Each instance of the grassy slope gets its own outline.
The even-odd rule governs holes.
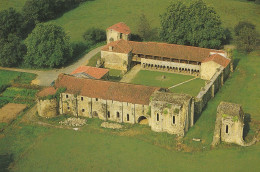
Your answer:
[[[193,76],[177,74],[161,72],[154,71],[140,70],[142,71],[138,72],[134,79],[131,82],[131,83],[144,85],[153,86],[163,87],[168,88],[172,86],[188,80],[194,78]],[[196,96],[200,90],[201,87],[205,85],[205,81],[204,81],[200,79],[196,79],[171,89],[172,92],[181,93],[185,93],[193,95],[191,96]],[[163,74],[167,78],[163,79],[161,78]]]
[[[146,0],[131,0],[133,1],[125,0],[96,0],[94,1],[86,2],[77,8],[72,10],[68,12],[58,19],[50,22],[55,23],[64,27],[67,32],[69,32],[73,41],[82,39],[81,37],[84,31],[88,28],[92,27],[96,27],[105,29],[110,26],[116,23],[121,21],[126,23],[134,33],[138,30],[136,28],[138,19],[141,13],[145,13],[150,20],[153,27],[160,27],[160,22],[159,15],[163,13],[171,0],[149,0],[149,4]],[[260,6],[253,3],[249,3],[245,1],[231,0],[205,0],[207,4],[214,7],[221,18],[225,27],[233,28],[236,23],[241,20],[247,20],[257,25],[257,28],[260,33],[260,21],[259,16],[260,12]]]

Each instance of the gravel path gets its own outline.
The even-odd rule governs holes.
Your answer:
[[[89,59],[95,55],[99,52],[100,52],[103,46],[102,46],[93,50],[88,53],[83,57],[73,64],[64,68],[51,70],[45,70],[47,71],[39,70],[22,69],[14,68],[10,68],[0,67],[0,69],[7,70],[22,72],[33,73],[38,75],[36,79],[32,82],[35,84],[42,86],[49,86],[57,77],[60,73],[65,73],[69,74],[70,73],[74,70],[81,65],[86,65]]]

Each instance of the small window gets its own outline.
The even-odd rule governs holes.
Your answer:
[[[96,98],[96,101],[98,101],[98,98]]]
[[[175,124],[175,116],[173,116],[172,119],[172,123]]]
[[[85,109],[82,109],[82,112],[85,112]]]
[[[120,35],[120,39],[122,39],[123,34],[121,32]]]
[[[226,133],[230,132],[228,131],[229,129],[228,130],[228,125],[226,125]]]
[[[67,98],[70,96],[66,95],[66,99]]]
[[[110,118],[110,111],[107,112],[107,117]]]
[[[119,112],[117,112],[117,118],[121,117],[120,116]]]
[[[82,102],[84,100],[82,96],[81,99]]]
[[[127,114],[127,121],[131,120],[129,118],[129,114]]]
[[[70,107],[68,105],[67,109],[70,110]]]
[[[159,121],[159,114],[157,112],[157,121]]]

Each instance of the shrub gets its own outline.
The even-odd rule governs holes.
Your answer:
[[[92,28],[88,29],[83,35],[83,38],[86,42],[91,44],[95,44],[99,42],[105,41],[106,39],[106,32],[104,30],[96,28]]]

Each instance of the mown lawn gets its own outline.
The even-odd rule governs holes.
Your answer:
[[[131,28],[132,32],[137,33],[137,22],[141,13],[145,13],[148,18],[151,22],[152,27],[156,28],[160,28],[160,20],[159,15],[163,13],[171,0],[149,0],[149,4],[146,0],[136,0],[132,1],[126,0],[94,0],[82,4],[77,8],[70,11],[66,13],[61,17],[57,19],[50,22],[60,25],[69,33],[73,41],[78,41],[82,40],[82,35],[88,28],[95,27],[105,29],[110,26],[118,22],[124,22]],[[224,26],[231,29],[241,20],[246,20],[251,22],[257,25],[258,32],[260,32],[260,18],[259,16],[260,6],[245,0],[204,0],[208,5],[214,7],[216,11],[220,16]]]
[[[193,153],[187,153],[168,150],[134,137],[121,136],[104,133],[91,132],[87,130],[81,131],[77,131],[62,129],[58,129],[36,126],[20,125],[19,128],[14,128],[11,135],[0,140],[0,154],[5,166],[9,163],[13,162],[12,171],[257,171],[260,169],[258,164],[259,160],[259,154],[257,146],[246,148],[235,147],[229,148],[217,149],[209,151]],[[9,150],[9,154],[4,154],[3,149]]]
[[[109,79],[110,81],[114,81],[117,82],[121,80],[123,76],[123,74],[121,70],[111,69],[109,69]]]
[[[101,52],[100,52],[95,55],[90,59],[89,60],[87,66],[97,67],[96,66],[97,62],[97,60],[101,58]]]
[[[137,84],[138,84],[150,86],[155,86],[159,87],[168,88],[175,85],[180,83],[191,79],[195,77],[193,76],[185,75],[170,73],[154,71],[142,70],[137,73],[137,74],[130,83]],[[205,86],[205,81],[198,78],[196,79],[188,82],[174,88],[170,89],[172,92],[179,93],[184,93],[189,94],[193,96],[196,96],[199,92],[201,87]],[[162,77],[165,76],[165,78]]]

